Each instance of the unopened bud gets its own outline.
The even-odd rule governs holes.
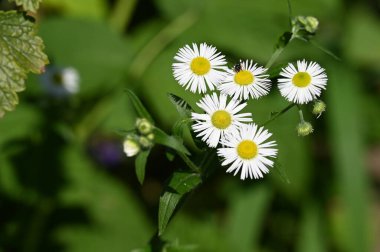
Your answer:
[[[151,133],[153,129],[153,127],[152,123],[147,120],[148,119],[142,118],[138,118],[136,121],[136,127],[140,134],[145,135],[147,135]]]
[[[148,149],[152,147],[153,145],[153,143],[149,138],[144,136],[140,136],[139,139],[139,143],[143,149]]]
[[[297,125],[297,132],[299,136],[306,136],[313,132],[313,128],[311,124],[308,122],[302,122]]]
[[[292,19],[292,26],[293,26],[292,30],[295,35],[298,36],[302,37],[307,36],[314,35],[318,29],[319,23],[318,19],[312,16],[297,16]]]
[[[317,115],[317,118],[321,116],[320,115],[326,110],[326,105],[323,101],[319,100],[315,101],[312,112],[315,115]]]
[[[150,141],[153,141],[155,137],[154,133],[151,133],[146,136]]]

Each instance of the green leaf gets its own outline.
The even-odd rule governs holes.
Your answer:
[[[42,2],[42,0],[8,0],[11,2],[15,2],[17,6],[22,6],[25,11],[30,11],[35,13],[39,7],[40,2]]]
[[[180,97],[171,93],[168,93],[169,100],[174,104],[181,117],[183,117],[187,118],[191,116],[191,114],[193,111],[192,107],[183,99]]]
[[[169,181],[165,193],[160,197],[159,208],[159,217],[158,221],[159,235],[163,233],[182,197],[194,189],[202,182],[200,175],[196,173],[180,172],[175,172],[172,176]]]
[[[175,136],[182,137],[184,133],[184,131],[189,125],[191,121],[191,119],[189,118],[184,118],[186,119],[181,119],[175,122],[175,125],[174,123],[172,131]]]
[[[126,91],[133,105],[137,112],[137,113],[140,117],[148,119],[149,121],[153,123],[154,122],[151,116],[135,93],[129,89],[126,89]]]
[[[35,35],[36,31],[34,23],[29,20],[30,19],[21,13],[14,11],[10,11],[6,12],[0,11],[0,90],[0,117],[7,111],[13,110],[18,103],[18,97],[16,93],[25,89],[25,81],[28,72],[39,73],[43,71],[44,66],[48,61],[47,57],[42,51],[44,47],[43,42],[39,37]]]
[[[186,148],[176,137],[168,135],[165,132],[158,128],[155,128],[154,132],[155,136],[155,142],[162,145],[166,146],[183,153],[190,155],[189,151]]]
[[[180,172],[175,172],[172,176],[169,182],[168,187],[172,189],[178,193],[182,195],[189,192],[199,185],[202,181],[200,176],[201,175],[196,173]]]
[[[139,153],[135,160],[135,169],[138,180],[141,183],[139,184],[143,184],[144,179],[145,175],[145,171],[146,167],[147,159],[150,153],[150,150],[146,150]]]
[[[158,234],[161,235],[164,231],[178,204],[183,195],[175,193],[169,192],[165,192],[160,198],[159,202],[158,225]]]

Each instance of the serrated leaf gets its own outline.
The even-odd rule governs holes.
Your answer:
[[[135,93],[129,89],[126,89],[126,92],[128,95],[137,113],[140,117],[148,119],[149,121],[153,123],[154,122],[151,116]]]
[[[185,100],[178,96],[171,93],[168,93],[169,100],[174,104],[181,117],[183,117],[187,118],[191,116],[191,112],[193,112],[193,110],[192,108]]]
[[[168,187],[172,189],[176,192],[182,195],[189,192],[199,185],[202,181],[200,176],[201,175],[196,173],[180,172],[175,172],[172,176],[169,182]]]
[[[155,142],[162,145],[166,146],[183,153],[190,155],[189,151],[186,148],[176,137],[166,134],[165,132],[158,128],[155,128],[154,130],[155,138]]]
[[[25,11],[37,12],[39,5],[42,0],[8,0],[11,2],[15,2],[17,6],[22,6]]]
[[[11,111],[18,103],[18,97],[16,93],[25,89],[25,81],[28,72],[39,73],[43,71],[44,65],[48,63],[47,57],[42,51],[44,47],[42,39],[36,36],[36,31],[35,24],[27,17],[23,14],[15,11],[7,11],[9,12],[0,11],[0,116],[6,111]]]
[[[158,234],[161,235],[164,231],[178,204],[183,196],[177,193],[167,192],[165,192],[160,198],[159,202],[158,223]]]
[[[139,153],[135,160],[135,167],[136,175],[140,184],[144,184],[143,183],[145,176],[145,171],[146,167],[147,159],[150,153],[150,150],[146,150]]]

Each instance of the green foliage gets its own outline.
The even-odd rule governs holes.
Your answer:
[[[185,154],[190,155],[190,153],[187,149],[181,142],[180,140],[173,136],[171,136],[165,133],[165,132],[158,128],[155,128],[154,130],[155,138],[155,142],[162,145],[166,146],[173,149],[177,151]]]
[[[269,60],[279,36],[290,30],[285,1],[177,0],[136,1],[138,8],[144,7],[144,13],[132,11],[123,20],[139,15],[132,23],[118,23],[119,33],[111,29],[114,1],[88,0],[45,0],[41,14],[40,34],[48,48],[49,56],[56,65],[76,67],[81,76],[80,93],[66,100],[53,101],[42,92],[36,76],[29,76],[27,92],[22,92],[22,102],[15,111],[0,120],[0,211],[3,216],[0,227],[0,251],[128,251],[145,246],[155,232],[157,217],[160,221],[160,246],[134,251],[314,251],[372,252],[371,239],[376,242],[378,234],[373,227],[379,218],[369,210],[370,206],[376,206],[378,191],[368,180],[378,183],[377,167],[369,156],[378,156],[379,124],[379,49],[379,19],[375,9],[366,2],[330,0],[293,2],[293,15],[309,15],[317,17],[320,23],[317,35],[310,42],[290,39],[289,31],[280,42],[279,48],[285,48],[274,61],[269,73],[274,82],[283,65],[304,58],[317,61],[327,70],[329,80],[324,98],[328,109],[318,120],[313,117],[305,118],[313,124],[316,133],[302,139],[297,137],[295,129],[298,119],[296,110],[291,109],[266,126],[278,143],[279,153],[278,162],[264,179],[243,182],[227,173],[216,161],[204,162],[207,154],[191,145],[193,141],[189,133],[191,107],[201,96],[185,91],[173,79],[171,65],[177,49],[191,42],[208,42],[227,54],[230,68],[238,59],[251,59],[263,65]],[[160,148],[152,148],[149,157],[154,166],[142,187],[135,187],[134,167],[141,182],[146,168],[124,157],[118,165],[109,167],[96,160],[107,152],[96,152],[95,159],[90,151],[99,136],[112,136],[120,148],[122,140],[116,137],[115,129],[133,129],[138,118],[148,115],[155,120],[156,143],[169,147],[173,160],[166,161]],[[288,105],[280,96],[274,83],[268,96],[250,102],[247,108],[253,115],[253,121],[264,124],[272,111],[280,111]],[[3,82],[7,71],[3,38],[17,31],[0,24],[0,103],[13,108],[19,91],[8,92],[10,82]],[[27,66],[12,75],[12,89],[23,91],[27,72],[40,72],[40,66]],[[341,55],[346,60],[338,62],[318,49],[319,45]],[[28,24],[35,34],[35,24],[21,13],[9,12]],[[213,170],[211,176],[200,176],[197,171],[206,166]],[[127,88],[135,91],[147,107],[145,109],[138,97],[122,91]],[[193,172],[177,171],[169,175],[178,165]],[[139,163],[145,163],[147,158],[142,151]],[[305,106],[303,111],[311,111],[311,106]],[[22,43],[37,41],[26,38]],[[6,47],[20,44],[17,40]],[[140,113],[135,113],[134,106],[139,107]],[[25,59],[16,53],[15,59]],[[162,182],[172,175],[166,184]],[[4,22],[5,12],[0,18]],[[155,212],[158,206],[160,215]]]
[[[136,158],[135,163],[136,174],[139,182],[141,183],[139,184],[143,184],[144,179],[147,160],[148,156],[149,156],[150,150],[144,150],[146,151],[141,151]]]
[[[15,2],[17,5],[22,6],[25,11],[37,12],[37,11],[39,7],[40,2],[42,2],[42,0],[8,0],[11,2]]]
[[[162,235],[168,224],[170,219],[174,213],[183,195],[175,193],[169,192],[164,192],[164,193],[160,198],[159,204],[158,219],[158,235]]]
[[[6,12],[0,11],[0,47],[1,51],[0,72],[0,117],[7,111],[13,110],[18,103],[18,98],[17,93],[25,89],[25,81],[28,72],[39,73],[43,72],[44,65],[48,63],[47,57],[42,51],[44,47],[43,42],[36,34],[36,28],[34,22],[29,19],[25,14],[14,11],[10,11]]]
[[[64,151],[63,156],[64,158],[65,176],[70,182],[60,195],[59,199],[62,205],[67,209],[85,209],[87,218],[74,225],[64,225],[59,227],[52,235],[56,241],[65,242],[68,251],[90,251],[99,252],[109,250],[115,252],[129,251],[148,242],[150,234],[153,230],[146,218],[141,206],[138,202],[130,189],[124,186],[113,178],[107,176],[99,170],[95,170],[91,162],[77,146],[71,146]],[[86,225],[86,219],[90,220],[90,225]]]
[[[158,221],[158,234],[162,235],[175,211],[178,210],[178,205],[183,196],[193,190],[201,183],[201,179],[199,174],[183,172],[174,172],[169,181],[166,189],[163,194],[160,198],[159,204]]]
[[[330,66],[335,70],[331,75],[331,87],[327,97],[329,106],[330,113],[328,119],[330,121],[329,128],[332,134],[332,151],[338,177],[337,184],[345,211],[340,213],[342,220],[342,231],[341,235],[344,241],[341,245],[345,251],[351,252],[358,251],[371,251],[370,242],[370,235],[369,204],[370,200],[368,179],[366,175],[364,154],[364,137],[361,116],[362,111],[359,105],[362,99],[359,85],[358,76],[352,71],[341,65],[334,64]],[[340,94],[345,93],[344,99]],[[344,87],[339,83],[345,83]]]
[[[191,191],[192,190],[201,183],[201,179],[200,174],[184,172],[175,172],[170,179],[168,184],[168,188],[172,189],[175,192],[182,195]]]

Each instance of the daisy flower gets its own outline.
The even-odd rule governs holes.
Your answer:
[[[246,100],[250,98],[254,98],[256,99],[267,94],[268,94],[271,85],[271,81],[267,77],[270,76],[264,73],[268,70],[266,68],[260,67],[255,64],[251,61],[246,60],[245,62],[240,62],[237,69],[235,65],[234,70],[228,69],[227,71],[226,78],[218,88],[221,92],[231,96],[236,99],[242,99]]]
[[[262,127],[259,128],[256,124],[244,124],[236,132],[228,134],[221,140],[221,143],[224,147],[217,149],[218,156],[223,158],[222,166],[229,165],[231,166],[226,171],[230,173],[233,172],[235,176],[241,170],[240,179],[253,178],[257,179],[262,178],[264,174],[269,172],[268,167],[273,167],[274,162],[268,158],[275,158],[277,154],[277,149],[271,147],[276,146],[275,141],[264,142],[273,134],[270,133]]]
[[[200,44],[199,49],[197,44],[193,43],[192,48],[188,45],[179,49],[179,50],[174,58],[177,62],[172,64],[173,74],[174,76],[181,86],[185,87],[186,90],[190,89],[191,92],[196,93],[196,92],[203,93],[207,92],[207,86],[210,90],[214,90],[215,86],[221,82],[225,77],[226,61],[223,55],[219,52],[217,52],[216,48],[205,43]]]
[[[281,95],[289,101],[294,103],[301,104],[307,103],[317,98],[321,93],[321,89],[325,89],[327,82],[327,76],[324,69],[320,67],[320,65],[314,62],[307,62],[304,60],[300,61],[297,61],[297,67],[290,63],[289,63],[287,67],[283,68],[280,74],[283,78],[278,78],[278,85]]]
[[[232,99],[227,105],[227,95],[222,94],[218,97],[216,93],[211,94],[213,95],[207,95],[200,100],[201,101],[196,104],[205,111],[205,114],[192,113],[192,118],[196,123],[191,126],[195,133],[199,132],[198,137],[202,137],[202,141],[206,142],[209,147],[216,147],[221,137],[228,132],[243,124],[242,122],[252,122],[251,113],[242,113],[238,114],[248,103],[240,103],[239,101]]]

